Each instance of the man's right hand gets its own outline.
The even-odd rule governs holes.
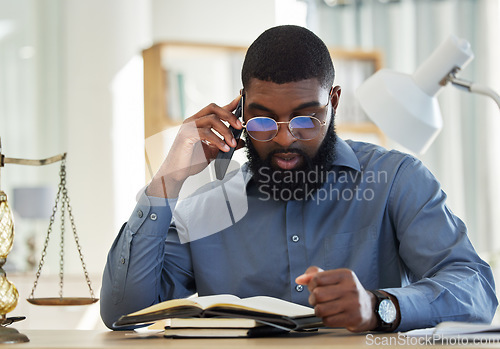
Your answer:
[[[215,159],[219,151],[227,152],[232,147],[241,148],[244,143],[241,139],[238,145],[229,129],[222,121],[226,121],[236,129],[242,129],[242,124],[231,111],[235,110],[241,96],[239,96],[226,106],[220,107],[213,103],[207,106],[194,115],[184,121],[167,156],[147,188],[147,195],[158,197],[171,198],[177,197],[184,181],[189,177],[200,172],[207,167],[210,162]],[[224,139],[215,134],[214,130],[222,135]]]

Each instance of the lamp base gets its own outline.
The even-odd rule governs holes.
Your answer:
[[[1,327],[0,325],[0,344],[7,344],[29,342],[29,338],[25,335],[13,328]]]

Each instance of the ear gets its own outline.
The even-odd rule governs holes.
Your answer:
[[[340,98],[341,92],[341,87],[339,86],[332,86],[332,87],[330,91],[330,100],[332,107],[336,115],[336,112]],[[323,137],[325,135],[328,128],[329,127],[323,127],[322,132]],[[330,122],[334,122],[333,118]]]
[[[337,108],[339,103],[341,92],[341,87],[337,85],[338,86],[332,87],[330,94],[332,108],[336,111]]]

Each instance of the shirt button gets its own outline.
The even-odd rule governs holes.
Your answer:
[[[154,221],[157,220],[157,215],[154,213],[153,212],[150,216],[150,219]]]
[[[123,258],[121,258],[120,261],[121,264],[125,264],[125,259]]]
[[[303,285],[296,285],[296,286],[295,288],[297,292],[302,292],[303,290]]]
[[[300,239],[298,235],[293,235],[292,237],[292,241],[296,243],[296,241],[297,243]]]
[[[141,218],[143,217],[143,213],[142,210],[138,210],[137,213],[138,217]]]

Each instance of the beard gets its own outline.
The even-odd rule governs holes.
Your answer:
[[[246,143],[246,152],[249,162],[249,168],[253,174],[252,180],[257,184],[260,193],[264,195],[267,199],[272,198],[275,200],[287,201],[294,200],[303,200],[312,195],[326,182],[331,167],[336,155],[336,135],[334,123],[335,112],[332,112],[331,121],[329,125],[325,136],[316,154],[312,158],[300,149],[291,147],[287,149],[282,148],[273,150],[264,160],[260,157],[252,142],[253,141],[245,131]],[[272,163],[272,158],[275,153],[296,153],[302,156],[303,160],[302,164],[298,167],[290,170],[285,170],[275,167]]]

